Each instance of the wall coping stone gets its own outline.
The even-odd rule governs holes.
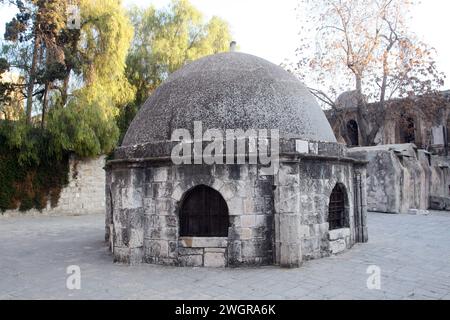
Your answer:
[[[188,248],[227,248],[228,246],[228,238],[226,237],[180,237],[179,239],[179,243],[181,247]]]

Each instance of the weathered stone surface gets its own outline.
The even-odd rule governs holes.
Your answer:
[[[110,188],[105,188],[105,184],[106,180],[104,168],[105,164],[105,156],[89,159],[82,159],[72,156],[69,161],[68,185],[62,189],[58,203],[56,207],[52,208],[49,200],[47,206],[40,212],[37,210],[31,210],[27,211],[27,215],[84,215],[101,214],[105,213],[105,208],[110,213],[111,205],[111,201],[117,202],[121,201],[120,196],[116,194],[111,197],[111,192]],[[123,175],[119,174],[109,177],[108,185],[116,184],[117,185],[126,184],[126,180],[129,179],[129,175],[127,171]],[[8,210],[2,214],[10,217],[24,214],[18,210]],[[105,205],[105,198],[108,197],[108,210]]]
[[[153,177],[152,181],[153,180],[155,182],[165,182],[168,180],[169,176],[169,169],[164,167],[160,167],[162,168],[156,168],[152,171]]]
[[[350,235],[351,232],[349,228],[344,228],[342,229],[330,230],[328,235],[330,241],[336,241],[334,240],[344,239],[351,236]]]
[[[128,263],[132,265],[137,265],[142,263],[144,258],[144,252],[143,247],[138,247],[134,248],[130,248],[129,259]]]
[[[282,135],[296,135],[304,140],[337,142],[323,112],[309,91],[293,76],[281,68],[258,57],[241,53],[224,53],[200,59],[186,66],[171,76],[150,98],[142,108],[130,127],[123,142],[124,148],[155,141],[170,141],[172,132],[168,128],[185,128],[193,132],[193,122],[201,120],[205,129],[218,129],[239,128],[244,130],[251,129],[268,129],[279,128]],[[271,90],[259,90],[264,87],[271,88]],[[216,108],[211,108],[211,103],[215,104]]]
[[[225,267],[226,265],[226,260],[225,255],[224,253],[210,252],[205,252],[204,257],[204,266],[207,267],[218,268]]]
[[[242,216],[241,217],[241,222],[240,224],[242,228],[252,228],[256,226],[256,216],[254,215],[244,215]]]
[[[113,253],[114,255],[114,262],[117,263],[130,263],[130,251],[128,247],[123,247],[115,246],[114,249]]]
[[[449,172],[445,169],[448,165],[448,160],[432,155],[426,154],[425,150],[416,150],[415,145],[409,144],[389,145],[373,147],[355,148],[351,149],[350,154],[369,161],[367,185],[367,202],[369,210],[388,213],[408,213],[410,209],[422,210],[435,209],[438,205],[433,207],[433,197],[448,196],[448,190]]]
[[[253,233],[251,228],[241,228],[238,233],[241,240],[249,240],[253,238]]]
[[[300,267],[302,263],[302,258],[301,245],[298,243],[286,244],[282,243],[281,245],[280,252],[281,257],[280,260],[280,264],[282,267],[286,267],[290,268],[295,267]]]
[[[228,206],[229,214],[233,216],[234,215],[240,215],[244,214],[244,199],[239,197],[232,197],[228,202]]]
[[[146,256],[157,257],[168,257],[169,251],[169,242],[164,240],[144,240],[145,250],[145,254]]]
[[[328,234],[328,208],[332,191],[339,184],[344,193],[344,208],[350,231],[337,235],[332,233],[331,238],[345,241],[347,249],[357,241],[365,243],[366,220],[365,173],[364,162],[349,158],[345,146],[337,144],[321,110],[310,100],[311,96],[292,76],[261,59],[241,54],[220,54],[194,62],[176,73],[153,94],[131,125],[122,147],[115,151],[115,160],[108,163],[110,198],[117,201],[109,205],[109,219],[121,233],[117,243],[124,246],[130,245],[130,212],[123,209],[137,210],[142,197],[145,261],[195,266],[204,265],[210,266],[275,264],[290,267],[300,266],[304,258],[318,258],[330,254]],[[172,130],[182,128],[192,132],[194,122],[202,122],[201,134],[207,129],[277,129],[281,130],[279,169],[273,176],[262,175],[263,164],[236,164],[233,151],[225,156],[234,163],[222,164],[172,165],[168,156],[174,141],[170,141]],[[220,234],[225,234],[228,226],[228,235],[222,238],[181,237],[181,234],[196,234],[193,230],[185,232],[186,224],[180,225],[185,217],[183,203],[188,193],[200,185],[215,189],[222,197],[228,210],[228,224]],[[255,148],[250,146],[248,139],[244,139],[246,150],[237,159],[249,157],[255,152],[267,147],[264,143]],[[198,136],[194,140],[204,148],[208,143]],[[301,154],[295,149],[301,139],[303,147]]]
[[[125,209],[135,209],[142,208],[143,206],[143,202],[142,189],[140,188],[135,188],[131,186],[129,187],[123,188],[121,189],[122,193],[121,197],[122,201],[122,208]]]
[[[226,248],[228,245],[228,239],[226,238],[218,238],[196,237],[183,237],[181,238],[180,239],[180,244],[182,247],[189,248]]]
[[[346,241],[343,239],[337,239],[339,240],[331,241],[329,243],[329,247],[332,254],[337,254],[342,252],[346,250],[347,246]]]
[[[144,233],[143,228],[138,228],[140,229],[131,229],[130,232],[130,237],[128,243],[129,248],[139,248],[143,247],[144,243]]]
[[[225,254],[226,252],[226,248],[204,248],[204,252],[207,253],[221,253]]]
[[[181,247],[178,249],[178,253],[180,256],[195,255],[203,255],[206,249],[200,248],[190,248]]]
[[[187,267],[202,267],[203,265],[203,255],[188,255],[186,256],[179,256],[178,260],[180,265],[180,266]]]
[[[450,210],[450,197],[436,196],[430,196],[430,209],[433,210]]]
[[[431,213],[427,210],[411,209],[408,212],[409,214],[414,215],[428,215]]]

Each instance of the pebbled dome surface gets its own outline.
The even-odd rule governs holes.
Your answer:
[[[152,94],[142,107],[133,121],[123,141],[122,147],[170,140],[172,133],[175,129],[187,129],[193,134],[193,121],[202,121],[204,129],[244,129],[279,129],[282,137],[296,138],[313,141],[337,142],[328,121],[314,97],[300,81],[282,68],[263,59],[252,55],[234,52],[228,52],[205,57],[189,64],[173,74]]]

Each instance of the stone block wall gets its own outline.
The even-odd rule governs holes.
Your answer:
[[[259,165],[174,165],[167,157],[110,161],[107,167],[106,196],[106,239],[110,242],[115,261],[134,264],[144,262],[154,264],[197,267],[203,266],[220,267],[276,264],[285,267],[299,267],[303,261],[339,253],[353,246],[354,242],[367,242],[365,163],[348,157],[344,146],[333,143],[315,143],[287,140],[282,142],[279,170],[274,176],[261,176]],[[227,204],[229,216],[228,236],[222,238],[180,237],[180,211],[185,195],[193,188],[202,185],[207,186],[219,192]],[[331,192],[338,183],[344,188],[346,195],[345,208],[349,227],[329,233],[328,210]]]
[[[301,223],[303,231],[302,249],[304,259],[307,260],[319,258],[343,251],[334,249],[336,241],[340,242],[344,241],[344,248],[351,248],[355,242],[354,199],[354,184],[353,165],[334,162],[329,162],[325,165],[312,160],[308,161],[303,161],[300,167],[300,178],[302,182],[300,186],[300,191],[301,197],[300,206],[302,213],[302,218]],[[351,230],[342,231],[341,233],[335,232],[330,234],[328,220],[328,207],[332,191],[337,184],[344,186],[346,194],[346,213],[348,217]],[[345,236],[335,237],[341,234],[345,234]]]
[[[371,147],[353,148],[349,152],[352,156],[369,161],[367,169],[367,195],[368,209],[371,211],[389,213],[408,213],[411,209],[423,211],[431,207],[430,198],[436,196],[445,197],[449,195],[449,189],[450,175],[449,166],[445,157],[436,157],[423,150],[419,150],[412,144],[405,144],[401,145],[391,145]]]
[[[361,190],[357,190],[355,182],[358,176],[365,178],[365,167],[354,164],[350,161],[328,160],[318,157],[312,157],[293,161],[281,161],[279,173],[275,178],[275,189],[274,193],[275,207],[274,241],[275,263],[284,267],[299,267],[303,261],[327,256],[339,253],[352,247],[355,242],[367,242],[365,183],[358,184]],[[344,187],[346,195],[346,214],[348,218],[349,228],[329,231],[328,216],[329,202],[332,191],[337,184]]]
[[[36,210],[31,210],[25,213],[28,215],[32,214],[37,215],[77,215],[100,214],[104,214],[105,210],[105,173],[104,169],[106,156],[90,159],[79,159],[73,156],[69,160],[70,171],[69,174],[69,183],[62,191],[59,199],[58,204],[55,208],[51,208],[50,203],[48,203],[47,208],[40,212]],[[16,210],[4,212],[6,216],[17,215],[24,214]]]
[[[270,178],[258,178],[256,165],[223,165],[203,166],[188,165],[184,166],[143,164],[134,166],[114,167],[108,171],[107,205],[106,238],[111,241],[116,261],[130,263],[146,262],[156,264],[188,266],[198,266],[219,265],[220,261],[224,262],[223,266],[254,265],[272,264],[272,229],[273,217],[272,182]],[[189,190],[198,185],[207,185],[220,193],[228,205],[230,227],[227,238],[215,239],[220,245],[207,244],[203,238],[179,238],[179,211],[183,197]]]

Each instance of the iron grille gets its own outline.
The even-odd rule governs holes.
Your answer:
[[[334,189],[330,197],[329,208],[328,223],[329,221],[329,229],[332,230],[348,227],[348,222],[346,217],[345,198],[345,192],[338,184]]]
[[[213,189],[206,186],[198,186],[191,190],[187,195],[182,203],[180,217],[180,236],[199,237],[228,237],[229,220],[228,209],[225,201],[219,193]]]

